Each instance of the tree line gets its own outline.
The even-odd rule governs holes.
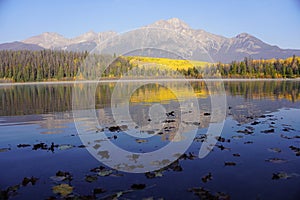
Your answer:
[[[10,82],[46,81],[59,80],[74,80],[75,77],[83,79],[96,79],[101,77],[114,78],[118,78],[126,74],[133,77],[145,77],[149,76],[154,77],[176,76],[176,74],[182,74],[187,77],[196,78],[208,77],[210,75],[220,74],[224,78],[293,78],[300,77],[300,58],[295,56],[286,59],[254,60],[250,58],[246,58],[242,61],[234,61],[228,64],[222,63],[216,63],[205,66],[196,66],[183,69],[160,68],[160,65],[153,67],[139,66],[135,63],[131,62],[132,57],[117,57],[110,55],[102,55],[90,54],[87,52],[74,52],[51,50],[32,51],[24,50],[17,51],[3,50],[0,53],[0,80]]]
[[[50,80],[54,79],[59,80],[73,78],[77,73],[82,61],[88,54],[87,52],[76,52],[54,51],[50,50],[34,51],[23,50],[17,51],[12,51],[4,50],[0,52],[0,78],[10,80],[17,82],[37,81]]]
[[[262,59],[258,60],[254,60],[250,58],[246,58],[242,61],[238,62],[239,61],[234,61],[229,64],[219,63],[204,67],[196,67],[185,69],[179,71],[188,77],[201,78],[203,77],[203,74],[209,75],[220,74],[224,78],[296,78],[300,77],[300,57],[296,57],[295,55],[286,59],[274,59],[266,60]]]

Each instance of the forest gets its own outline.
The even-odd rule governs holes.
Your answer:
[[[218,74],[225,78],[296,78],[300,77],[300,57],[293,56],[289,58],[285,59],[254,60],[250,58],[246,58],[242,61],[234,61],[230,63],[211,63],[195,61],[175,60],[164,58],[154,58],[131,56],[127,57],[121,56],[88,54],[88,52],[74,52],[50,50],[32,51],[22,50],[18,51],[2,50],[0,53],[0,82],[24,82],[47,81],[59,81],[80,79],[83,80],[98,79],[102,77],[107,78],[119,78],[125,75],[129,77],[138,77],[142,78],[151,77],[161,77],[182,75],[188,78],[208,78]]]

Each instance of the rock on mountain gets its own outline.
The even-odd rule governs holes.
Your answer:
[[[267,44],[255,37],[246,33],[242,33],[232,38],[228,38],[223,36],[210,33],[203,30],[196,30],[191,28],[184,22],[177,18],[165,20],[160,20],[149,25],[123,34],[119,37],[115,31],[97,33],[90,31],[74,38],[68,39],[56,33],[51,33],[47,32],[39,35],[28,38],[19,43],[8,43],[0,45],[1,49],[15,49],[19,44],[19,48],[27,48],[31,50],[36,50],[40,47],[48,49],[52,49],[74,51],[90,51],[99,46],[99,43],[104,52],[115,53],[121,53],[128,52],[128,55],[143,54],[137,51],[127,52],[141,47],[151,47],[152,50],[147,49],[147,55],[158,56],[166,56],[171,57],[172,52],[180,54],[184,58],[218,62],[216,61],[226,62],[230,62],[234,60],[241,60],[245,57],[251,57],[255,59],[285,58],[294,55],[300,56],[300,50],[286,49],[282,49],[278,47]],[[165,49],[170,52],[165,54],[158,49]]]

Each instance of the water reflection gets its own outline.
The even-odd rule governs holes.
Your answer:
[[[17,123],[39,123],[43,129],[56,129],[49,132],[56,132],[64,123],[73,121],[71,113],[72,107],[72,92],[73,84],[53,84],[49,85],[45,84],[43,85],[26,85],[0,86],[0,116],[19,116],[17,117],[1,117],[1,125],[5,125]],[[275,111],[283,107],[299,107],[300,93],[300,81],[225,81],[224,84],[226,91],[228,104],[231,108],[227,111],[231,117],[241,123],[245,123],[267,112]],[[157,84],[148,84],[136,90],[130,98],[131,112],[133,119],[142,124],[147,124],[147,121],[140,121],[149,119],[148,113],[149,105],[159,102],[173,108],[178,107],[177,99],[168,89]],[[95,105],[99,119],[106,124],[113,124],[113,120],[110,109],[112,93],[116,83],[102,83],[97,86],[95,97]],[[200,110],[204,113],[210,111],[210,101],[205,82],[201,81],[191,82],[195,94],[199,101]],[[207,127],[210,118],[199,117],[201,128]],[[190,94],[185,91],[184,85],[179,84],[178,93],[185,97]],[[130,83],[123,83],[124,88],[130,89]],[[85,84],[82,84],[82,95],[85,96]],[[167,84],[171,87],[177,86],[172,81]],[[25,121],[25,115],[31,115],[26,117]],[[42,118],[39,114],[43,114]],[[139,112],[135,111],[137,108]]]
[[[292,102],[295,102],[300,100],[300,82],[296,80],[295,81],[291,80],[289,81],[231,81],[225,82],[225,88],[229,95],[234,96],[238,95],[242,95],[245,99],[267,99],[276,100],[283,99],[288,100]]]

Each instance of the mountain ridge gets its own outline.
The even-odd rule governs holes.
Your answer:
[[[172,18],[170,19],[157,21],[149,25],[144,26],[141,28],[153,28],[174,30],[173,34],[171,30],[168,38],[172,40],[171,49],[174,52],[181,52],[189,58],[194,58],[197,53],[202,50],[206,51],[214,61],[218,61],[227,63],[236,60],[238,61],[250,56],[254,59],[286,58],[295,55],[300,56],[300,50],[296,49],[282,49],[275,45],[268,44],[252,35],[245,33],[240,33],[234,37],[228,38],[221,35],[214,34],[201,29],[193,29],[185,22],[177,18]],[[51,32],[46,32],[23,40],[18,44],[24,47],[32,45],[46,49],[64,50],[73,51],[90,51],[102,42],[119,34],[113,31],[106,31],[97,33],[93,31],[89,31],[74,38],[67,38],[57,33]],[[153,42],[153,44],[158,44],[157,48],[161,47],[159,44],[165,42],[158,32],[149,42]],[[186,35],[192,38],[191,41],[187,41],[182,49],[182,42],[176,36],[178,33]],[[4,44],[6,45],[0,44],[0,49],[14,49],[14,46],[10,47],[8,42]],[[129,42],[136,43],[140,42],[141,38],[132,36]],[[126,46],[126,43],[121,45]]]

